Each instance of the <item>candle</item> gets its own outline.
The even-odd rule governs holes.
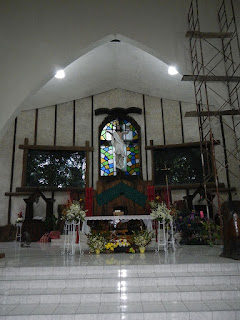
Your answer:
[[[200,211],[200,218],[203,219],[204,218],[204,214],[203,211]]]

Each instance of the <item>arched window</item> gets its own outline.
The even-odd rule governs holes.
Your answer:
[[[140,162],[139,137],[139,133],[136,127],[137,125],[132,123],[133,121],[126,119],[115,118],[115,119],[103,122],[102,130],[100,127],[100,176],[116,176],[120,170],[122,172],[127,176],[136,176],[140,175]]]

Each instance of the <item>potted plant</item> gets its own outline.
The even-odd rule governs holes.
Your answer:
[[[105,237],[99,233],[90,233],[88,236],[88,246],[90,247],[91,251],[97,253],[95,254],[100,254],[100,252],[104,250],[107,242]]]
[[[140,254],[145,252],[145,248],[151,241],[153,236],[153,232],[152,231],[150,232],[146,229],[136,233],[133,233],[133,240],[135,245],[139,247]]]

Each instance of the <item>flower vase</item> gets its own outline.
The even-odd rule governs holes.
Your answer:
[[[145,253],[145,247],[139,247],[140,253]]]
[[[100,254],[100,249],[96,249],[95,252],[96,254]]]

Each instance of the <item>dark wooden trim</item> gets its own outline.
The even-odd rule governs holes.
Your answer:
[[[12,152],[12,159],[11,168],[10,185],[9,192],[11,193],[13,188],[13,184],[14,170],[15,157],[16,145],[16,141],[17,123],[17,118],[15,118],[14,127],[13,143]],[[11,195],[8,202],[8,224],[12,223],[11,222],[11,212],[12,206]]]
[[[28,151],[29,147],[28,149],[28,140],[26,137],[24,140],[24,148],[21,149],[25,150],[23,152],[23,161],[22,174],[21,187],[27,186],[26,185],[26,175],[27,165]]]
[[[144,126],[145,142],[145,147],[147,144],[147,132],[146,117],[146,109],[145,96],[143,93],[143,108],[144,122]],[[146,151],[145,149],[145,153],[146,169],[146,178],[148,181],[148,156]],[[142,159],[142,154],[141,157]]]
[[[222,137],[223,143],[224,158],[225,166],[226,175],[227,181],[227,185],[229,190],[228,194],[230,202],[231,201],[232,201],[231,187],[229,173],[228,159],[227,154],[226,144],[224,128],[223,123],[222,116],[220,116],[220,124]]]
[[[134,107],[131,107],[127,108],[111,108],[113,109],[105,108],[100,108],[95,110],[95,116],[105,114],[112,115],[116,117],[118,117],[119,114],[124,115],[128,115],[129,113],[142,114],[142,109],[140,108]]]
[[[86,189],[85,188],[71,187],[60,188],[54,187],[48,187],[44,188],[40,187],[28,187],[24,186],[26,187],[17,187],[16,190],[17,193],[21,192],[29,192],[31,193],[35,191],[40,190],[42,192],[55,192],[53,191],[66,192],[70,191],[77,192],[82,192]]]
[[[86,152],[86,175],[85,173],[86,178],[85,183],[86,181],[86,187],[89,187],[89,154],[90,153]],[[86,148],[90,147],[89,146],[89,141],[86,141],[85,144]]]
[[[200,112],[194,111],[190,111],[185,113],[185,117],[190,117],[211,116],[217,116],[232,115],[232,116],[236,115],[240,115],[240,111],[238,110],[226,110],[222,111],[204,111]]]
[[[152,185],[155,185],[155,172],[154,157],[154,152],[152,148],[151,151],[151,156],[152,172]],[[150,140],[150,146],[153,146],[153,140]]]
[[[40,145],[27,145],[23,144],[25,145],[19,145],[19,149],[23,149],[40,150],[53,150],[62,151],[66,150],[73,151],[94,151],[94,149],[93,147],[73,146],[58,146]]]
[[[209,32],[191,31],[187,31],[186,33],[186,37],[193,38],[206,38],[204,39],[211,38],[209,39],[218,38],[222,39],[227,38],[232,38],[230,37],[234,34],[231,32],[224,32],[226,33],[218,32]]]
[[[76,138],[75,139],[76,131],[76,108],[75,104],[76,102],[77,101],[73,100],[73,146],[75,146]]]
[[[240,77],[234,76],[217,76],[193,75],[184,75],[181,80],[182,81],[197,81],[201,82],[205,81],[210,82],[240,82]]]
[[[183,119],[182,108],[181,101],[179,101],[180,116],[181,122],[181,128],[182,138],[182,142],[183,144],[185,140],[184,137],[184,132],[183,123]]]
[[[34,145],[38,144],[37,143],[37,139],[38,127],[38,109],[36,109],[35,114],[35,124],[34,139]]]
[[[54,146],[56,146],[56,142],[57,128],[57,105],[55,105],[55,111],[54,126]]]
[[[92,96],[91,99],[91,145],[93,149],[94,143],[94,96]],[[94,185],[94,154],[92,150],[91,157],[91,161],[92,177],[91,182],[92,184],[92,188]]]
[[[150,150],[161,149],[171,148],[192,147],[199,147],[201,142],[188,142],[190,143],[174,144],[164,145],[160,145],[146,146],[146,150]],[[219,140],[215,140],[215,143],[213,143],[217,145],[221,143],[220,142]],[[212,143],[209,141],[205,142],[203,142],[203,145],[207,143],[209,145]]]
[[[185,190],[192,189],[196,189],[202,186],[203,188],[203,184],[199,183],[194,183],[196,184],[185,184],[173,185],[169,185],[169,188],[172,190],[178,190],[187,189]],[[215,190],[215,183],[213,182],[214,183],[209,183],[207,184],[207,188],[211,188],[211,190]],[[159,186],[155,186],[156,190],[161,190],[166,189],[166,185],[157,185]],[[225,190],[226,189],[224,183],[220,183],[219,186],[219,190],[220,192],[221,188]]]
[[[5,196],[10,196],[8,197],[17,196],[26,196],[31,194],[33,192],[31,191],[27,192],[5,192]]]
[[[163,104],[163,100],[161,97],[161,106],[162,120],[163,134],[164,146],[166,143],[165,128],[164,121],[164,117]]]

